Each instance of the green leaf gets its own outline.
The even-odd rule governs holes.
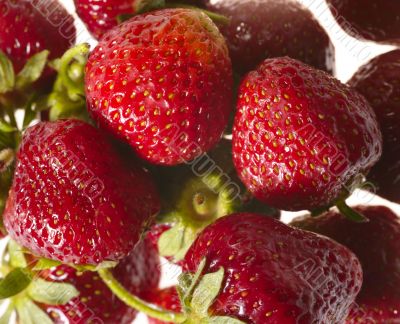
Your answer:
[[[10,319],[12,314],[14,310],[13,304],[10,303],[5,312],[1,315],[0,320],[0,324],[8,324],[10,323]]]
[[[27,298],[18,299],[17,306],[17,312],[19,320],[18,323],[29,324],[53,324],[53,322],[49,316],[33,302]]]
[[[0,283],[0,299],[8,298],[18,294],[27,288],[31,282],[31,276],[28,271],[22,268],[17,268],[8,273],[7,275]]]
[[[15,78],[14,69],[12,63],[5,54],[1,51],[0,52],[0,93],[5,93],[13,89],[15,84]]]
[[[237,319],[231,317],[223,316],[212,316],[214,317],[210,317],[207,321],[207,324],[246,324],[246,323]]]
[[[28,292],[29,296],[34,300],[41,303],[52,305],[63,305],[69,302],[73,298],[79,296],[79,292],[72,284],[52,282],[37,278],[29,285]]]
[[[61,265],[62,263],[58,261],[49,259],[41,258],[35,265],[33,268],[34,271],[46,270]]]
[[[198,285],[194,291],[191,303],[192,308],[195,313],[204,315],[208,315],[208,310],[211,305],[217,296],[221,288],[224,277],[224,269],[221,267],[217,272],[206,274],[202,277]]]
[[[196,232],[191,228],[180,223],[177,223],[170,229],[162,234],[159,239],[158,244],[159,252],[161,256],[173,257],[175,261],[180,261],[185,257],[186,253],[196,238]]]
[[[172,256],[176,254],[181,248],[183,244],[184,236],[184,228],[181,224],[176,224],[170,229],[164,232],[160,237],[158,243],[159,252],[161,256]]]
[[[206,259],[204,258],[200,263],[195,274],[187,273],[183,273],[178,277],[178,281],[179,285],[177,287],[178,293],[181,301],[183,305],[188,306],[190,305],[191,296],[193,291],[197,284],[201,275],[206,264]]]
[[[27,264],[23,250],[14,240],[10,240],[8,244],[8,251],[10,255],[10,265],[15,268],[23,268],[27,267]]]
[[[16,86],[18,89],[22,89],[36,81],[37,81],[42,74],[47,62],[49,53],[48,49],[38,53],[32,56],[27,62],[23,68],[18,74],[16,78]]]
[[[17,128],[11,125],[6,122],[0,120],[0,131],[6,133],[11,133],[18,130],[17,129]]]

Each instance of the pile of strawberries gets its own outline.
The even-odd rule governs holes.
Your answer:
[[[309,10],[295,0],[202,0],[179,4],[166,0],[75,0],[76,11],[98,43],[92,50],[87,44],[75,45],[76,32],[73,19],[57,0],[0,0],[0,194],[1,236],[8,237],[0,269],[0,299],[9,301],[0,321],[7,324],[15,311],[18,323],[131,323],[139,311],[148,315],[149,323],[259,324],[270,323],[305,324],[400,323],[400,218],[385,206],[347,206],[346,200],[356,188],[373,187],[380,196],[400,204],[400,49],[381,55],[363,66],[346,85],[333,77],[334,49],[330,39]],[[400,44],[399,3],[392,1],[363,1],[329,0],[330,9],[341,25],[353,36],[386,44]],[[160,290],[161,268],[167,261],[183,269],[176,286]],[[280,210],[310,212],[287,225],[280,221]]]

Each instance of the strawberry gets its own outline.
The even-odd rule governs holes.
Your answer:
[[[89,111],[95,120],[106,130],[129,143],[137,154],[151,163],[167,165],[174,165],[191,160],[208,150],[218,142],[227,123],[231,108],[232,86],[232,76],[231,65],[224,39],[210,19],[203,13],[197,10],[183,9],[167,9],[136,16],[108,32],[102,39],[89,57],[86,72],[86,91]]]
[[[187,268],[180,280],[182,289],[185,294],[185,282],[192,280],[192,285],[199,281],[191,300],[184,298],[184,302],[197,306],[201,299],[206,306],[211,301],[206,298],[212,289],[215,297],[206,315],[236,318],[245,323],[322,323],[342,323],[348,314],[350,306],[356,297],[362,282],[362,271],[358,260],[353,253],[343,246],[327,238],[315,234],[290,227],[274,219],[254,214],[242,213],[221,218],[204,230],[188,252],[185,259]],[[225,323],[237,323],[228,321]],[[196,272],[194,276],[189,275]]]
[[[173,287],[166,288],[155,292],[149,297],[149,301],[158,306],[165,309],[178,312],[181,311],[181,303],[177,292],[176,287],[172,286]],[[149,324],[172,324],[148,317]]]
[[[164,0],[104,0],[100,1],[96,0],[74,0],[75,5],[78,16],[82,19],[90,33],[97,39],[100,39],[106,32],[119,24],[119,22],[140,13],[160,8],[166,7],[166,4]],[[186,0],[189,4],[196,1],[192,0]]]
[[[120,301],[107,287],[95,272],[80,272],[66,265],[62,265],[43,271],[40,273],[46,280],[54,282],[65,282],[74,285],[79,292],[79,296],[72,299],[65,305],[40,305],[46,311],[55,323],[87,323],[91,322],[96,323],[95,319],[104,323],[131,323],[136,316],[137,312]],[[127,257],[120,261],[117,267],[113,269],[113,274],[127,290],[142,298],[146,298],[146,296],[156,290],[158,286],[160,278],[160,266],[157,252],[153,247],[148,239],[144,238]]]
[[[358,182],[378,160],[381,154],[382,144],[381,134],[373,110],[362,96],[325,72],[314,69],[296,60],[285,57],[265,60],[258,68],[247,75],[240,86],[238,105],[233,128],[233,157],[238,174],[249,190],[257,198],[273,207],[286,210],[319,209],[336,204],[344,211],[344,200]]]
[[[293,220],[291,225],[327,236],[346,246],[357,255],[363,268],[364,278],[362,289],[356,301],[357,305],[353,307],[352,314],[346,323],[374,323],[378,324],[391,323],[398,323],[400,319],[400,292],[398,288],[400,284],[400,233],[400,218],[388,208],[383,206],[359,206],[355,208],[370,220],[366,223],[355,223],[348,220],[339,213],[332,211],[318,217],[304,217]]]
[[[0,0],[0,28],[1,32],[0,43],[0,48],[12,61],[16,72],[20,71],[27,61],[34,54],[46,50],[50,50],[50,58],[56,58],[62,55],[71,45],[75,43],[76,33],[74,25],[74,19],[57,0],[48,0],[44,1],[30,0]]]
[[[78,120],[62,120],[55,122],[42,122],[28,129],[23,137],[17,157],[18,160],[12,185],[4,214],[4,224],[11,237],[21,245],[32,251],[35,255],[67,263],[96,265],[104,261],[116,261],[127,255],[138,241],[144,227],[159,210],[159,200],[154,186],[148,174],[131,160],[127,163],[102,132],[90,125]]]
[[[400,44],[400,22],[398,14],[400,10],[400,3],[395,0],[384,1],[370,0],[357,1],[351,0],[327,0],[329,6],[333,15],[337,20],[341,27],[352,36],[359,39],[378,42]]]
[[[203,0],[206,8],[230,18],[229,24],[221,26],[221,31],[227,40],[235,70],[242,73],[247,72],[254,68],[266,58],[285,56],[286,55],[304,62],[317,68],[331,72],[334,65],[334,49],[327,34],[309,10],[295,0]]]
[[[377,193],[386,198],[396,202],[400,202],[400,165],[398,159],[400,155],[400,130],[398,126],[400,122],[400,84],[399,80],[400,66],[400,50],[395,50],[379,56],[375,58],[360,68],[348,83],[352,86],[368,100],[374,109],[381,127],[383,138],[383,154],[381,160],[372,168],[369,178],[377,187]]]
[[[86,25],[91,34],[97,39],[100,39],[105,32],[118,25],[118,16],[135,14],[136,10],[136,3],[143,1],[139,0],[105,0],[101,1],[95,0],[74,0],[77,13],[82,20]]]

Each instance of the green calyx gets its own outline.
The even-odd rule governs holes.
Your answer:
[[[14,97],[22,97],[26,99],[25,92],[30,89],[33,85],[42,75],[47,65],[48,61],[49,51],[45,50],[32,56],[18,74],[15,73],[11,60],[6,56],[4,52],[0,51],[0,92],[3,106],[7,98],[6,94],[15,93]],[[9,106],[10,102],[6,105]]]
[[[210,309],[222,288],[225,273],[224,268],[220,267],[217,271],[210,273],[204,273],[204,269],[207,261],[203,259],[198,268],[195,274],[188,273],[184,273],[178,278],[179,284],[177,288],[181,303],[187,318],[184,323],[187,324],[202,323],[207,324],[216,323],[243,324],[243,322],[231,317],[223,316],[213,316]]]
[[[231,194],[230,187],[224,183],[224,179],[221,175],[212,173],[203,177],[189,179],[183,187],[180,198],[178,199],[177,212],[181,215],[183,223],[194,228],[203,228],[213,222],[218,218],[229,214],[238,209],[240,202],[238,197],[232,197]]]
[[[23,129],[37,116],[37,111],[33,111],[32,108],[37,100],[41,97],[43,89],[41,83],[37,82],[43,75],[48,64],[49,51],[45,50],[32,56],[27,61],[25,65],[19,73],[15,72],[11,61],[4,53],[0,51],[0,138],[0,149],[6,136],[9,142],[7,147],[16,149],[20,136],[20,132],[15,115],[15,111],[19,109],[25,110]]]
[[[224,178],[220,175],[212,173],[203,177],[191,178],[186,182],[178,195],[176,207],[173,213],[175,218],[175,223],[173,227],[162,234],[158,242],[159,251],[162,256],[173,258],[175,262],[183,259],[187,251],[196,238],[199,232],[208,225],[212,223],[219,218],[239,210],[241,201],[239,197],[232,197],[232,192],[228,186],[224,182]],[[165,218],[170,219],[171,214],[166,214]]]
[[[9,257],[4,259],[1,268],[2,279],[0,279],[0,303],[7,301],[9,305],[6,310],[0,317],[0,323],[8,323],[12,313],[16,310],[18,322],[23,323],[43,324],[44,323],[53,323],[52,319],[37,305],[39,304],[54,305],[64,305],[74,298],[79,297],[79,292],[73,285],[62,282],[47,281],[46,273],[35,267],[42,261],[43,266],[47,260],[36,262],[36,260],[29,264],[25,256],[27,252],[11,239],[8,243],[6,252]],[[47,263],[48,267],[42,268],[50,269],[50,263]],[[59,265],[53,263],[54,266]]]
[[[183,311],[182,313],[172,312],[155,306],[131,294],[116,280],[108,269],[103,269],[98,272],[103,281],[116,296],[127,305],[149,316],[165,322],[193,324],[203,323],[206,324],[244,324],[243,322],[233,318],[222,316],[213,316],[210,312],[210,307],[213,303],[221,290],[224,279],[224,270],[221,266],[216,272],[212,273],[203,274],[206,263],[204,259],[200,264],[195,274],[183,273],[179,278],[179,285],[177,288]]]
[[[80,44],[70,49],[59,59],[53,62],[53,67],[59,72],[52,91],[47,99],[47,107],[50,108],[50,112],[49,116],[50,120],[56,120],[62,118],[68,118],[73,117],[87,120],[85,93],[84,84],[84,71],[90,48],[88,44]]]

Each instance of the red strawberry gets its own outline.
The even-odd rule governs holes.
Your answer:
[[[365,0],[361,1],[351,0],[327,0],[333,15],[344,30],[354,37],[372,41],[388,43],[400,44],[400,20],[398,14],[400,10],[400,3],[395,0],[378,1],[376,0]]]
[[[205,229],[190,249],[185,259],[188,271],[193,273],[205,259],[205,265],[201,273],[205,276],[218,271],[224,270],[222,285],[208,313],[212,315],[235,317],[246,323],[278,323],[282,324],[297,323],[343,323],[362,283],[362,271],[358,260],[348,249],[329,239],[312,233],[292,228],[274,219],[255,214],[242,213],[222,218]],[[192,296],[195,300],[196,290]]]
[[[176,312],[181,312],[181,303],[177,292],[176,287],[172,286],[173,287],[166,288],[162,290],[155,292],[150,296],[149,301],[158,306],[164,309],[170,310]],[[150,324],[173,324],[165,322],[152,318],[148,318]]]
[[[65,305],[41,305],[44,310],[46,310],[55,323],[90,323],[91,320],[94,323],[100,322],[105,323],[125,323],[130,324],[138,312],[126,305],[113,294],[95,272],[88,271],[83,273],[78,272],[74,269],[65,265],[62,265],[43,272],[41,275],[50,281],[70,283],[74,285],[81,294],[71,300]],[[113,274],[126,289],[137,296],[144,298],[157,289],[160,278],[160,268],[158,254],[147,238],[136,246],[134,250],[113,269]]]
[[[239,90],[238,110],[235,117],[233,133],[233,149],[234,161],[239,175],[247,187],[256,197],[269,205],[280,209],[291,210],[313,209],[330,206],[344,199],[360,179],[379,159],[381,152],[381,135],[375,115],[372,109],[363,97],[325,72],[314,69],[298,61],[287,58],[266,59],[255,71],[249,73],[242,83]]]
[[[44,1],[32,0],[0,0],[0,49],[12,60],[16,72],[20,71],[28,59],[34,54],[47,49],[50,51],[50,58],[60,57],[71,45],[75,43],[76,31],[74,25],[74,19],[57,0],[48,0]]]
[[[64,263],[87,264],[96,264],[109,260],[114,261],[122,258],[128,254],[138,241],[144,226],[159,209],[158,195],[150,178],[139,166],[125,162],[101,131],[81,121],[75,120],[64,120],[52,123],[42,122],[27,130],[20,146],[14,179],[4,214],[4,223],[11,237],[38,256],[58,260]]]
[[[384,197],[396,202],[400,202],[400,165],[399,161],[400,151],[400,129],[398,126],[400,123],[400,85],[399,77],[400,71],[400,50],[395,50],[377,57],[365,65],[361,67],[349,82],[350,85],[356,88],[358,92],[365,96],[374,109],[381,127],[383,136],[383,154],[381,159],[371,171],[369,177],[377,186],[377,192]]]
[[[118,25],[120,17],[123,21],[126,16],[132,16],[142,11],[146,7],[150,9],[153,7],[155,8],[163,6],[162,1],[158,0],[104,0],[100,1],[96,0],[74,0],[77,13],[82,20],[86,25],[89,31],[96,39],[100,39],[107,31]],[[185,1],[188,2],[195,2],[193,1]]]
[[[254,68],[266,58],[278,57],[287,55],[323,70],[332,71],[334,64],[334,49],[327,34],[309,10],[295,0],[203,0],[207,9],[214,11],[230,18],[230,23],[225,26],[221,26],[221,31],[227,40],[235,70],[246,72]]]
[[[361,262],[364,275],[364,280],[362,289],[356,301],[357,305],[353,308],[351,316],[347,323],[374,323],[379,324],[400,322],[400,240],[400,218],[385,206],[359,206],[355,208],[370,220],[366,223],[353,223],[338,213],[333,211],[318,217],[306,217],[295,219],[291,224],[302,229],[312,231],[329,237],[344,245],[354,252]],[[368,318],[374,321],[367,321]]]
[[[231,108],[232,86],[232,74],[230,61],[224,40],[211,20],[200,11],[185,9],[168,9],[137,16],[113,29],[105,35],[89,57],[86,76],[86,89],[89,111],[98,123],[113,134],[129,143],[140,157],[157,164],[173,165],[193,159],[217,143],[227,123]]]
[[[139,0],[105,0],[101,1],[95,0],[74,0],[77,12],[77,13],[86,25],[91,34],[97,39],[100,39],[102,35],[110,29],[118,25],[118,16],[134,14],[136,10],[136,3],[143,1]]]

